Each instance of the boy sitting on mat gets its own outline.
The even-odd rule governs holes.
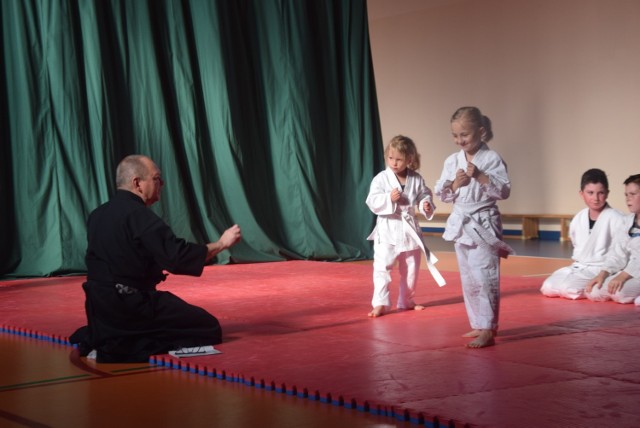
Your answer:
[[[584,201],[586,207],[575,215],[570,224],[570,238],[573,245],[572,265],[558,269],[544,281],[540,291],[547,297],[561,297],[574,300],[585,298],[585,288],[588,282],[601,271],[605,256],[612,245],[614,232],[623,217],[622,213],[608,205],[607,200],[609,193],[608,179],[604,171],[597,169],[589,169],[582,176],[580,194]]]

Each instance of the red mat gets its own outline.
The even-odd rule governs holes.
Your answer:
[[[640,309],[629,305],[548,299],[538,293],[541,277],[503,277],[500,336],[495,347],[478,350],[466,349],[461,334],[469,330],[457,273],[443,273],[449,284],[439,289],[426,271],[422,271],[416,301],[427,306],[426,310],[393,313],[377,319],[368,319],[372,287],[370,266],[322,262],[291,261],[287,262],[207,267],[201,278],[172,276],[160,287],[212,312],[222,323],[225,343],[216,346],[223,354],[177,360],[165,355],[154,358],[152,362],[257,387],[379,414],[432,427],[435,417],[441,425],[470,426],[635,426],[640,418],[640,328]],[[0,281],[0,322],[4,327],[29,329],[50,336],[67,336],[85,322],[81,285],[83,277]]]

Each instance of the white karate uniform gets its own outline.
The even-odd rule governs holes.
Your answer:
[[[392,169],[388,168],[375,176],[371,184],[366,204],[377,217],[376,226],[367,239],[374,242],[373,284],[374,288],[372,307],[383,306],[387,308],[391,306],[389,287],[391,280],[391,270],[395,261],[398,260],[400,277],[399,292],[397,303],[398,309],[409,309],[415,306],[414,300],[416,282],[418,278],[422,251],[426,254],[429,267],[436,278],[439,274],[432,265],[437,261],[422,241],[422,233],[414,207],[418,205],[420,212],[430,220],[434,215],[427,216],[423,209],[424,202],[429,202],[434,213],[435,209],[431,190],[426,186],[423,178],[416,171],[408,170],[406,181],[400,201],[392,202],[390,195],[393,189],[403,189]],[[444,284],[444,279],[438,283]]]
[[[502,222],[496,201],[509,198],[511,187],[506,165],[500,156],[483,143],[473,159],[473,164],[491,180],[484,186],[472,177],[470,184],[453,191],[451,187],[458,169],[467,170],[466,154],[462,150],[449,156],[445,161],[441,177],[436,183],[435,192],[443,202],[453,203],[453,210],[447,221],[443,238],[448,241],[454,241],[461,279],[464,300],[471,327],[475,329],[498,329],[500,293],[500,258],[516,253],[502,239]]]
[[[613,245],[607,255],[602,267],[602,269],[610,273],[603,285],[599,288],[594,287],[591,291],[585,294],[589,299],[595,301],[603,301],[612,300],[618,303],[633,303],[636,298],[640,296],[640,237],[633,237],[629,236],[629,232],[634,223],[636,214],[632,213],[624,216],[623,222],[619,223],[619,226],[615,232]],[[625,282],[620,290],[614,294],[608,293],[608,284],[620,271],[624,271],[632,277]]]
[[[584,289],[587,283],[597,275],[602,269],[605,257],[612,244],[615,231],[622,226],[620,223],[625,215],[617,210],[607,206],[600,214],[592,229],[589,229],[589,209],[585,208],[575,215],[570,224],[569,236],[573,245],[572,265],[558,269],[544,281],[540,290],[543,295],[550,297],[562,297],[575,300],[585,298]]]

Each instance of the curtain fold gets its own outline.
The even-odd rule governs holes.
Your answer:
[[[383,166],[381,136],[367,26],[366,0],[95,0],[25,1],[11,0],[0,2],[1,41],[0,104],[1,137],[0,214],[3,247],[0,251],[0,273],[4,277],[60,275],[85,272],[86,216],[115,192],[115,166],[126,154],[143,153],[157,161],[166,183],[160,201],[152,208],[183,238],[202,243],[216,240],[224,229],[237,222],[243,230],[243,242],[218,256],[218,263],[272,261],[288,259],[346,260],[371,258],[372,250],[367,238],[375,219],[364,204],[371,179]]]

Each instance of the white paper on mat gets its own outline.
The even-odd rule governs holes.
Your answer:
[[[206,346],[192,347],[188,347],[182,348],[178,350],[169,351],[169,355],[180,358],[207,355],[218,354],[222,352],[209,345]]]

